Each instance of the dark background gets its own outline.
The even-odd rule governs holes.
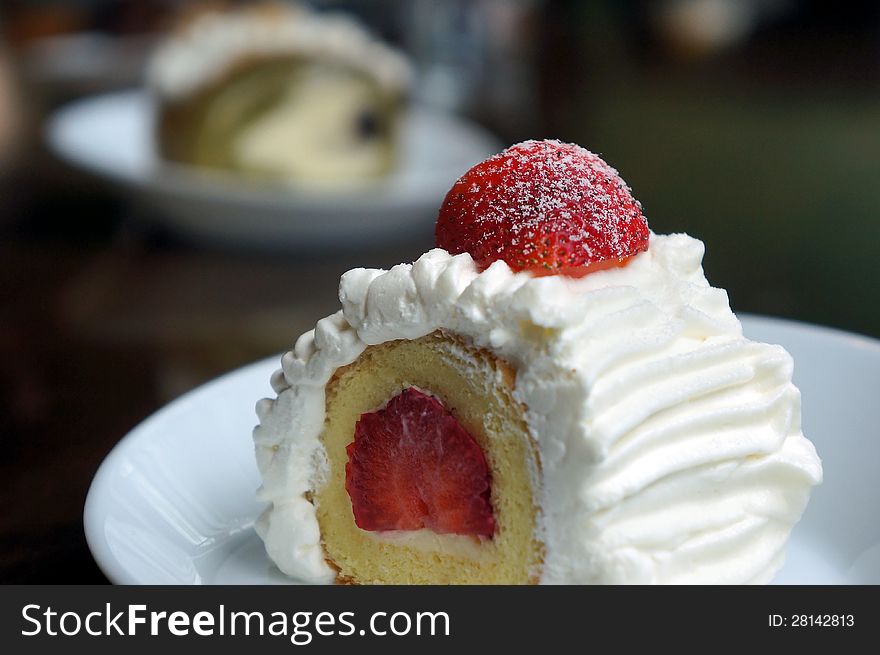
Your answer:
[[[476,119],[507,143],[546,136],[577,142],[603,155],[629,181],[655,232],[685,231],[707,242],[705,269],[713,285],[728,288],[734,310],[780,316],[880,336],[880,257],[880,3],[782,0],[706,0],[702,13],[680,1],[574,2],[485,0],[437,2],[389,0],[365,3],[319,2],[318,6],[347,7],[413,56],[420,74],[419,101]],[[152,226],[138,205],[104,185],[53,160],[39,138],[42,121],[61,104],[90,93],[137,85],[144,54],[179,2],[30,2],[3,0],[0,13],[0,115],[0,543],[0,582],[103,582],[82,534],[81,512],[89,481],[105,453],[136,423],[180,393],[224,371],[289,347],[316,319],[335,310],[338,275],[354,265],[383,266],[413,259],[431,245],[431,224],[411,240],[345,250],[265,252],[193,244]],[[125,56],[111,62],[98,55],[89,74],[65,76],[40,47],[49,39],[85,32],[125,43]]]

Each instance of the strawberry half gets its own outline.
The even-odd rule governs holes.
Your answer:
[[[442,204],[435,229],[436,245],[453,254],[468,252],[482,271],[498,259],[503,260],[515,271],[530,271],[536,275],[560,274],[579,277],[596,270],[623,265],[633,256],[648,248],[649,230],[640,205],[618,173],[598,156],[577,145],[545,140],[517,144],[473,167],[455,183]]]
[[[356,525],[363,530],[373,531],[429,529],[436,533],[492,537],[496,528],[490,500],[490,479],[485,456],[473,438],[437,399],[411,387],[391,399],[384,409],[362,414],[356,425],[354,441],[348,445],[345,486],[351,500]]]

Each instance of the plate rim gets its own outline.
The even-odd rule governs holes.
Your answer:
[[[276,362],[275,367],[281,369],[281,352],[233,369],[194,388],[173,399],[141,420],[119,439],[104,457],[92,477],[83,506],[83,526],[87,545],[92,556],[101,571],[111,583],[127,585],[140,584],[117,559],[110,550],[103,533],[106,516],[101,516],[100,506],[106,502],[106,495],[101,496],[101,492],[108,488],[115,469],[115,463],[127,449],[135,446],[144,434],[148,434],[153,424],[162,420],[168,415],[177,411],[191,402],[194,397],[210,393],[214,388],[223,386],[229,378],[236,377],[249,371],[268,367],[271,362]],[[259,420],[254,409],[254,427]],[[255,397],[254,406],[261,399]]]

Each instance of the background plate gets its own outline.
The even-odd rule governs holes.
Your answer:
[[[280,361],[273,357],[228,374],[181,397],[143,422],[124,438],[107,457],[94,478],[85,507],[85,529],[88,543],[100,567],[112,582],[134,584],[236,584],[296,583],[279,573],[269,561],[251,525],[262,508],[253,498],[260,479],[253,458],[251,431],[257,420],[253,409],[257,399],[273,395],[268,380]],[[823,461],[825,482],[813,492],[811,502],[791,538],[786,565],[775,579],[778,584],[880,584],[880,485],[878,481],[880,406],[876,395],[880,385],[880,341],[835,330],[774,319],[745,316],[742,321],[747,337],[785,346],[796,360],[794,380],[803,393],[803,430],[814,443]]]
[[[385,177],[340,187],[324,188],[249,184],[231,173],[206,173],[194,168],[161,161],[155,150],[153,137],[155,105],[147,92],[130,91],[100,95],[75,102],[59,110],[47,123],[46,140],[51,150],[65,161],[136,195],[139,201],[154,210],[146,216],[194,240],[230,242],[274,248],[298,247],[310,244],[366,243],[409,232],[430,232],[438,209],[452,183],[474,164],[503,148],[485,129],[462,119],[413,106],[402,123],[400,158],[394,171]]]

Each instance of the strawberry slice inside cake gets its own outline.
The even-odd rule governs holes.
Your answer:
[[[410,387],[391,399],[384,409],[362,414],[355,427],[354,440],[346,449],[349,460],[346,466],[346,490],[350,496],[356,526],[367,531],[411,530],[428,529],[438,534],[470,535],[491,538],[496,529],[490,500],[490,480],[485,456],[473,438],[436,398]]]
[[[321,441],[328,460],[328,476],[313,498],[326,552],[342,582],[444,583],[510,581],[527,583],[536,572],[542,549],[535,536],[537,509],[534,500],[537,457],[523,417],[523,408],[513,397],[514,376],[509,366],[489,353],[439,330],[418,339],[393,341],[368,347],[353,363],[336,370],[326,389],[325,420]]]

